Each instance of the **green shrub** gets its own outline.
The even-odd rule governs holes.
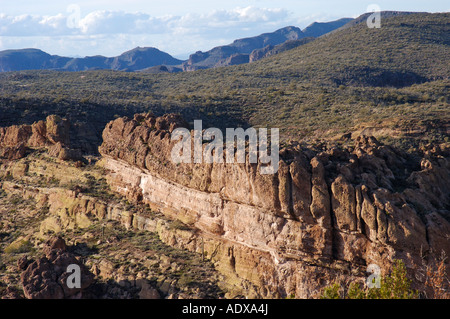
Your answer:
[[[392,271],[390,275],[385,278],[382,278],[381,283],[380,289],[370,289],[369,292],[368,297],[372,299],[416,299],[418,296],[418,292],[411,289],[411,280],[408,278],[405,265],[401,260],[396,260]]]
[[[342,288],[340,284],[336,282],[335,281],[332,285],[325,287],[321,296],[321,299],[341,299],[341,292]]]
[[[23,240],[15,242],[12,243],[4,249],[4,252],[8,254],[13,254],[26,253],[31,251],[33,247],[33,246],[29,240]]]
[[[324,288],[320,299],[414,299],[418,298],[418,292],[411,289],[411,281],[408,277],[405,265],[402,260],[395,260],[393,268],[390,274],[381,278],[380,284],[380,288],[361,288],[358,283],[352,283],[347,287],[342,287],[339,283],[335,282],[331,285]]]

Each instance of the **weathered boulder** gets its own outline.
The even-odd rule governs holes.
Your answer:
[[[45,121],[39,121],[31,125],[32,133],[31,137],[28,140],[28,145],[31,147],[40,147],[44,146],[48,144],[47,133],[47,125]]]
[[[0,145],[8,147],[9,146],[15,146],[21,143],[27,142],[32,132],[31,126],[27,125],[15,125],[5,128],[0,128]]]
[[[21,281],[26,299],[78,299],[83,297],[83,292],[93,283],[94,275],[71,253],[67,250],[67,246],[62,238],[53,238],[48,241],[44,251],[44,256],[34,261],[22,260],[19,262],[19,266],[23,271],[21,275]],[[67,282],[71,274],[68,270],[68,265],[76,265],[80,267],[80,281],[81,287],[77,288],[69,287]]]
[[[49,147],[48,146],[48,151],[49,155],[60,159],[66,161],[70,160],[73,161],[78,161],[82,159],[82,154],[80,150],[76,149],[72,149],[68,147],[65,147],[61,142],[57,142],[57,143]]]

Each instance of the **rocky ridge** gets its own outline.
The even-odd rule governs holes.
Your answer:
[[[431,262],[436,254],[450,253],[449,235],[449,172],[448,151],[438,148],[426,150],[417,158],[380,143],[373,137],[359,136],[347,147],[330,146],[308,147],[294,143],[280,150],[279,172],[273,175],[259,175],[259,164],[173,164],[169,155],[175,142],[170,140],[170,133],[177,127],[186,126],[182,118],[173,114],[157,117],[150,114],[138,114],[133,119],[120,118],[108,124],[103,133],[103,143],[99,150],[103,157],[103,166],[110,171],[108,180],[112,188],[134,200],[146,202],[170,217],[181,221],[199,232],[184,248],[197,251],[201,248],[199,239],[216,244],[204,247],[209,258],[217,261],[218,266],[245,294],[260,297],[312,297],[326,284],[340,276],[363,280],[367,264],[376,263],[385,271],[395,258],[403,259],[410,270],[415,269],[426,259]]]
[[[81,160],[81,151],[70,148],[70,133],[69,135],[70,123],[65,119],[63,119],[56,115],[50,115],[43,121],[36,122],[31,125],[15,125],[4,128],[0,127],[0,159],[14,160],[22,158],[26,155],[28,148],[47,148],[52,156],[57,157],[63,160]]]
[[[259,175],[259,164],[172,164],[170,156],[173,145],[169,134],[176,128],[189,126],[180,116],[170,114],[160,117],[149,114],[136,114],[133,119],[120,118],[107,124],[103,134],[104,144],[99,148],[104,158],[98,163],[107,170],[95,173],[94,167],[77,168],[76,162],[66,162],[45,157],[42,148],[52,150],[53,142],[68,142],[67,121],[56,117],[48,117],[42,143],[32,143],[39,138],[26,126],[1,128],[2,150],[20,139],[27,147],[25,157],[19,160],[4,160],[0,170],[0,199],[7,193],[6,203],[24,202],[14,208],[2,207],[3,237],[18,228],[27,229],[38,223],[38,235],[22,235],[7,247],[19,247],[33,238],[45,238],[48,232],[60,234],[84,231],[83,240],[94,240],[103,251],[123,244],[113,235],[105,244],[100,224],[116,221],[109,229],[124,227],[142,245],[148,246],[153,237],[138,235],[141,230],[155,235],[167,245],[197,253],[211,261],[224,278],[218,285],[227,293],[224,297],[317,297],[323,287],[335,280],[365,280],[367,264],[376,263],[386,272],[394,258],[403,259],[413,275],[423,262],[432,265],[437,255],[449,253],[448,151],[444,144],[426,146],[415,156],[382,144],[372,137],[345,135],[341,144],[308,146],[292,142],[280,150],[280,168],[276,175]],[[182,286],[193,279],[177,277],[183,265],[178,261],[162,256],[149,263],[150,254],[132,248],[133,253],[112,257],[123,259],[123,272],[115,269],[110,257],[98,259],[98,253],[87,259],[88,270],[104,280],[112,279],[115,284],[95,284],[81,295],[66,297],[101,298],[199,298],[217,294],[217,287],[208,282],[199,288]],[[126,196],[133,203],[149,204],[152,210],[163,214],[128,209],[102,191],[105,187],[90,189],[93,180],[106,176],[111,188]],[[144,268],[148,262],[151,269],[156,265],[166,273],[155,282],[142,273],[129,275],[129,267]],[[31,285],[29,297],[48,297],[47,284],[35,290]],[[38,266],[53,268],[53,261],[33,257]],[[0,293],[3,283],[15,281],[3,274],[0,278]],[[8,286],[5,291],[10,298],[15,298],[16,291]],[[414,283],[418,290],[423,286],[423,281],[417,279]],[[45,276],[35,281],[50,283]],[[22,205],[27,216],[21,217]],[[23,281],[24,293],[28,284]]]
[[[230,44],[216,47],[206,52],[198,51],[193,54],[191,54],[188,60],[182,64],[183,71],[190,71],[228,65],[240,64],[249,62],[249,56],[253,50],[262,48],[270,45],[274,46],[285,42],[289,40],[295,40],[303,38],[304,36],[301,30],[296,27],[290,26],[288,27],[282,28],[271,33],[265,33],[254,37],[239,39]]]

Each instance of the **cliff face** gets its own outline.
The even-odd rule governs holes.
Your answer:
[[[424,257],[429,260],[443,251],[450,255],[449,193],[450,183],[448,154],[437,148],[424,151],[420,160],[381,144],[372,137],[359,136],[352,147],[326,147],[315,149],[292,145],[281,150],[278,173],[271,175],[260,175],[259,164],[176,164],[171,162],[171,151],[176,142],[170,140],[170,134],[176,127],[187,126],[179,116],[169,115],[157,118],[148,114],[139,114],[132,119],[120,118],[108,124],[103,133],[103,143],[99,149],[105,166],[109,171],[108,181],[114,189],[136,201],[144,201],[165,214],[196,229],[195,236],[184,246],[192,250],[205,250],[208,257],[217,262],[217,268],[223,272],[232,284],[248,296],[261,297],[284,297],[292,294],[298,297],[314,297],[323,286],[336,278],[365,279],[367,264],[376,263],[385,272],[395,258],[403,259],[410,270],[419,269]]]

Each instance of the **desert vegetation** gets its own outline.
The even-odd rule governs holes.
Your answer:
[[[284,202],[289,212],[267,217],[266,210],[260,210],[260,219],[297,221],[305,235],[323,232],[323,238],[288,237],[299,235],[288,228],[278,237],[311,253],[312,270],[332,267],[317,256],[322,250],[333,263],[333,271],[344,273],[351,261],[363,266],[359,248],[350,240],[346,252],[336,249],[351,234],[357,244],[363,240],[390,245],[392,239],[414,245],[419,245],[403,234],[413,234],[419,239],[439,246],[448,217],[448,206],[441,190],[448,179],[449,76],[448,49],[450,44],[449,13],[437,14],[413,14],[384,20],[382,29],[368,29],[362,24],[333,33],[288,51],[248,64],[172,74],[157,74],[109,71],[60,72],[44,70],[0,73],[0,127],[34,123],[54,114],[68,120],[67,143],[83,152],[83,157],[73,160],[50,155],[49,149],[27,145],[13,160],[0,159],[0,296],[6,298],[24,298],[20,273],[29,261],[41,260],[49,238],[63,238],[70,250],[97,278],[86,296],[101,298],[205,298],[242,297],[238,292],[228,290],[219,269],[230,276],[230,282],[241,284],[235,276],[236,271],[256,281],[255,268],[262,260],[279,261],[263,250],[248,251],[246,244],[236,251],[213,240],[208,242],[187,216],[183,221],[169,217],[139,200],[143,196],[138,191],[120,195],[113,189],[109,173],[102,165],[98,147],[103,143],[105,124],[115,119],[134,128],[132,119],[136,113],[151,112],[157,116],[171,112],[180,114],[191,124],[194,119],[203,119],[203,127],[279,127],[282,135],[284,175],[272,183],[261,183],[263,191],[276,188],[272,207]],[[407,269],[399,259],[382,278],[380,289],[368,289],[360,282],[337,281],[320,292],[323,298],[339,299],[448,298],[448,261],[443,257],[438,263],[424,262],[422,269]],[[122,131],[110,137],[110,158],[121,156],[135,160],[144,158],[154,146],[155,154],[167,150],[153,134],[156,128],[142,125],[138,131],[148,133],[156,145],[141,140],[127,141]],[[294,204],[292,192],[295,185],[300,204],[327,213],[328,222],[302,219],[304,211]],[[155,156],[146,168],[173,173],[178,171]],[[339,207],[355,206],[357,194],[359,203],[366,211],[365,219]],[[178,176],[187,183],[201,180],[206,174],[183,173]],[[340,212],[342,231],[336,232],[336,210]],[[250,283],[243,281],[244,291],[255,293]],[[426,288],[418,291],[412,285],[413,278]],[[209,179],[205,184],[207,193],[214,186]],[[268,223],[261,233],[272,233]],[[220,226],[210,231],[222,235]],[[138,155],[136,145],[147,152]],[[263,282],[259,290],[269,294]],[[317,275],[317,283],[326,280]],[[298,216],[292,216],[295,206]]]
[[[400,128],[426,128],[420,139],[425,143],[432,141],[443,141],[445,134],[439,129],[448,119],[448,90],[449,86],[447,56],[449,42],[448,13],[438,14],[414,14],[385,20],[382,29],[368,29],[362,24],[326,36],[299,47],[250,64],[171,74],[149,74],[106,71],[69,72],[37,71],[8,72],[0,74],[1,95],[0,108],[4,115],[0,120],[1,125],[26,122],[31,123],[50,114],[57,114],[81,121],[89,121],[100,127],[115,117],[151,110],[155,115],[171,112],[181,113],[186,120],[202,119],[206,125],[218,127],[255,126],[280,127],[284,137],[295,139],[331,137],[354,130],[359,126],[399,128],[398,138],[408,139]]]

